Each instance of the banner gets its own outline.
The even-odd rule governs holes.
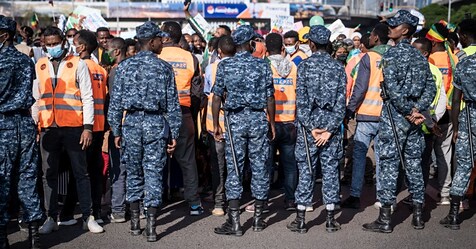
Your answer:
[[[235,18],[247,9],[247,5],[242,3],[238,4],[204,4],[204,17],[207,18]]]
[[[269,18],[273,18],[279,16],[290,16],[290,9],[289,4],[273,3],[252,3],[246,4],[242,3],[236,4],[217,4],[204,4],[204,18],[227,18],[238,19]]]
[[[277,16],[272,18],[271,19],[271,32],[276,33],[284,34],[285,33],[288,31],[293,30],[294,26],[294,17],[292,16]]]
[[[86,29],[92,31],[96,31],[100,27],[108,27],[108,23],[105,20],[101,15],[101,11],[96,9],[91,8],[82,6],[78,6],[70,15],[66,24],[66,29],[72,28],[81,29]]]

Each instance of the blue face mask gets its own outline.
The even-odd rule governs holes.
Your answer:
[[[59,45],[52,47],[47,47],[47,50],[48,54],[54,58],[59,58],[63,53],[62,45],[60,43]]]

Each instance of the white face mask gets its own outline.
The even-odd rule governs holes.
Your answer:
[[[72,46],[73,46],[73,42],[74,38],[67,38],[68,43]]]
[[[286,52],[290,55],[294,54],[296,51],[297,50],[295,45],[290,45],[292,46],[285,46],[285,48]]]

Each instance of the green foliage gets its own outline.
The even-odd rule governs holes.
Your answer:
[[[454,23],[458,23],[464,19],[465,19],[465,15],[466,13],[470,13],[472,14],[472,18],[476,18],[476,3],[475,3],[468,5],[464,5],[460,7],[457,11],[452,13],[451,22]]]
[[[431,4],[419,10],[425,17],[426,22],[424,26],[429,27],[434,23],[435,23],[442,19],[447,21],[448,15],[448,7],[436,4]],[[471,4],[463,5],[457,9],[452,8],[451,19],[451,23],[456,24],[462,21],[465,17],[465,13],[472,13],[474,19],[476,12],[476,3]]]

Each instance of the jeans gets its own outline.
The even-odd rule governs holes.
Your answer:
[[[219,142],[214,139],[213,135],[208,134],[209,138],[208,138],[210,149],[210,160],[212,179],[212,187],[214,195],[215,208],[223,208],[225,203],[225,190],[224,185],[226,178],[225,150],[225,142],[221,141]]]
[[[360,197],[362,190],[363,183],[366,164],[366,157],[369,147],[371,140],[375,139],[378,132],[379,122],[357,122],[356,131],[355,130],[354,140],[353,161],[352,178],[351,191],[350,195],[356,197]],[[376,158],[379,156],[375,153]]]
[[[120,150],[115,146],[114,141],[114,136],[110,132],[109,139],[109,147],[110,165],[110,169],[111,193],[111,208],[113,213],[125,214],[125,206],[126,184],[126,171],[125,164],[121,163],[120,158]]]
[[[276,123],[275,125],[276,135],[275,139],[271,142],[270,147],[270,152],[269,157],[267,162],[267,166],[269,170],[270,182],[272,182],[272,178],[274,174],[274,170],[273,166],[276,153],[279,149],[280,166],[283,168],[284,178],[284,184],[283,182],[285,197],[285,201],[294,201],[295,199],[294,194],[296,190],[297,182],[297,168],[294,150],[295,150],[296,140],[297,136],[295,124],[291,123]]]

